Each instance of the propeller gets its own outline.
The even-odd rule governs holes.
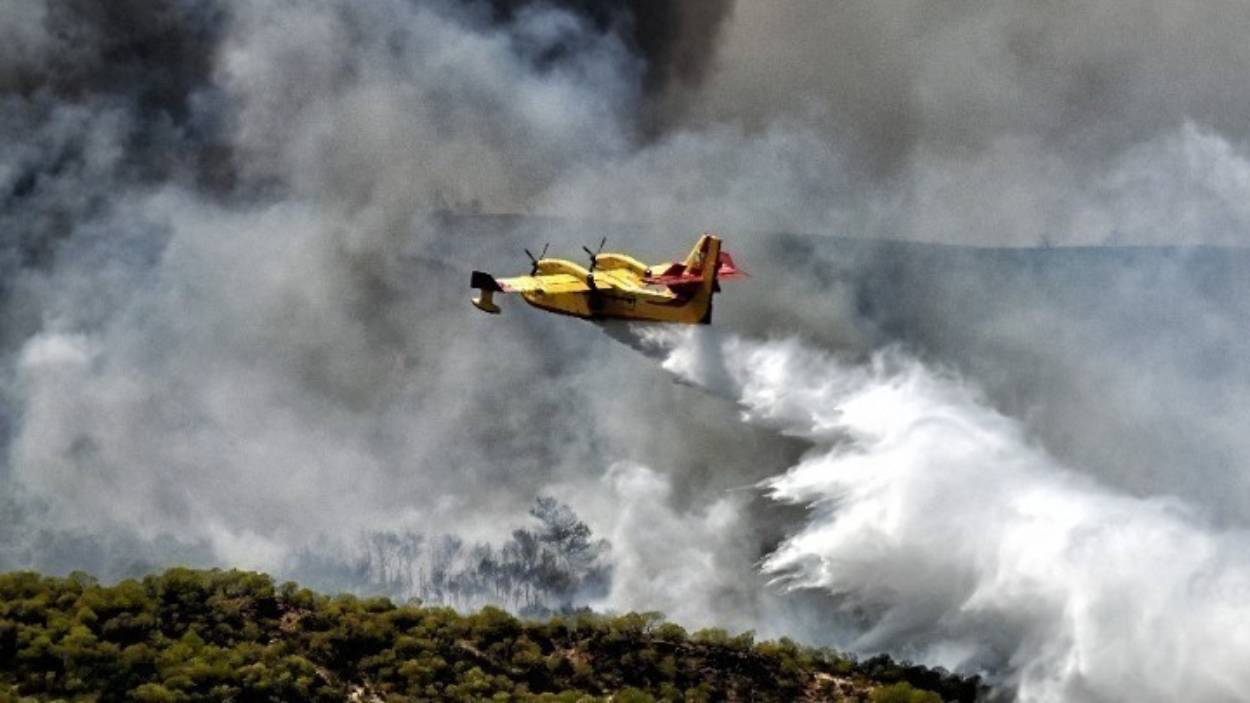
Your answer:
[[[530,273],[531,276],[536,275],[538,271],[539,260],[545,257],[549,246],[549,242],[544,244],[544,246],[539,256],[535,257],[527,248],[524,251],[530,260],[532,265]]]
[[[583,245],[582,249],[586,252],[590,259],[590,265],[588,270],[593,273],[595,269],[597,260],[597,256],[601,253],[603,248],[606,243],[606,236],[602,238],[597,250],[592,252],[589,248]]]
[[[584,245],[582,247],[589,257],[589,267],[586,281],[592,292],[591,301],[593,307],[597,299],[593,293],[597,288],[594,276],[598,255],[602,250],[606,242],[606,236],[601,239],[601,241],[596,251],[592,251]]]

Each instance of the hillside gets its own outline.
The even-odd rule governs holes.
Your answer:
[[[0,700],[35,699],[173,701],[220,700],[249,701],[357,700],[640,701],[906,701],[973,700],[983,688],[975,677],[967,679],[878,657],[860,662],[832,651],[803,648],[787,640],[754,643],[752,636],[709,629],[691,634],[651,613],[614,617],[579,612],[541,622],[523,621],[492,607],[467,616],[450,609],[395,604],[386,599],[319,595],[290,582],[278,586],[266,575],[247,572],[173,569],[161,574],[104,587],[82,573],[58,579],[28,572],[0,575]]]

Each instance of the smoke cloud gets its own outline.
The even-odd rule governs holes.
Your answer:
[[[1241,3],[934,6],[925,3],[412,1],[287,3],[35,0],[0,7],[0,568],[86,569],[108,579],[178,563],[256,567],[282,575],[362,563],[362,536],[452,535],[464,545],[506,545],[538,496],[555,495],[609,543],[610,583],[579,601],[610,609],[660,609],[686,624],[748,629],[985,672],[1024,700],[1233,697],[1240,643],[1213,637],[1238,630],[1250,485],[1246,478],[1247,305],[1250,157],[1245,129],[1246,9]],[[715,325],[734,334],[658,342],[638,355],[635,330],[553,318],[515,304],[491,319],[465,304],[469,270],[522,271],[521,247],[571,253],[598,239],[656,262],[681,255],[704,229],[718,230],[752,277],[725,288]]]

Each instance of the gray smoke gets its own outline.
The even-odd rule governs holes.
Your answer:
[[[640,94],[640,59],[614,34],[602,34],[578,15],[530,8],[503,25],[482,25],[477,14],[453,4],[396,3],[348,9],[334,2],[299,9],[230,4],[196,16],[177,4],[150,6],[152,15],[174,23],[149,43],[160,46],[219,31],[221,40],[196,60],[211,59],[211,70],[188,82],[183,100],[154,108],[135,83],[100,81],[99,95],[14,94],[11,114],[28,120],[28,143],[48,145],[29,157],[27,183],[5,214],[15,235],[6,281],[5,412],[11,430],[6,470],[48,523],[85,533],[114,528],[201,546],[229,563],[271,567],[305,540],[326,532],[456,527],[468,539],[494,539],[507,532],[545,484],[591,490],[611,460],[631,457],[654,438],[648,417],[614,424],[609,436],[587,418],[610,412],[598,399],[631,378],[635,400],[688,406],[687,418],[667,431],[674,461],[709,474],[713,460],[683,438],[724,413],[710,402],[687,402],[659,375],[638,381],[641,365],[602,374],[605,357],[630,358],[604,338],[548,320],[511,319],[503,328],[463,312],[464,277],[472,261],[513,266],[520,247],[497,236],[535,225],[505,220],[447,218],[445,211],[524,205],[569,162],[627,148],[628,119],[617,115]],[[207,113],[220,127],[230,172],[227,191],[190,179],[153,177],[132,144],[151,124],[173,119],[179,105],[192,105],[187,124]],[[103,46],[132,45],[131,28],[54,3],[43,14],[48,38],[74,30]],[[579,34],[585,38],[557,62],[536,67],[518,44],[560,44]],[[780,442],[743,437],[736,468],[747,471]],[[162,145],[175,156],[204,146],[194,134],[174,129],[185,141]],[[44,527],[28,518],[14,529],[14,542],[32,543]],[[176,56],[149,55],[157,74]],[[44,564],[37,549],[13,564]],[[41,99],[58,119],[37,117]],[[48,253],[35,260],[28,239]]]
[[[679,384],[612,334],[505,302],[505,315],[490,319],[467,306],[465,278],[473,267],[507,274],[524,268],[522,246],[569,253],[599,238],[655,261],[681,256],[701,229],[717,229],[753,278],[724,287],[716,324],[753,338],[795,336],[852,364],[902,342],[924,363],[954,368],[982,390],[985,402],[1103,495],[1176,500],[1234,540],[1250,509],[1245,463],[1246,260],[1239,249],[1250,224],[1243,27],[1248,10],[1238,4],[945,5],[824,3],[346,2],[95,3],[49,0],[0,4],[0,440],[2,568],[88,569],[108,578],[175,563],[240,565],[290,574],[305,554],[359,558],[359,535],[456,535],[467,544],[504,544],[538,495],[555,495],[612,544],[613,581],[597,606],[666,610],[673,618],[950,661],[932,648],[938,630],[861,640],[877,623],[819,587],[790,595],[770,586],[756,566],[807,523],[805,506],[775,505],[752,487],[799,463],[813,444],[774,425],[741,425],[734,401]],[[1012,638],[1007,615],[970,624],[968,637]],[[1027,661],[969,660],[1011,683]],[[1075,244],[1160,245],[1168,248],[1082,249]]]

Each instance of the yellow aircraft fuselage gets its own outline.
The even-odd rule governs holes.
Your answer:
[[[740,275],[726,254],[723,262],[719,238],[704,234],[684,262],[650,266],[626,254],[610,253],[594,255],[594,271],[571,261],[554,258],[537,259],[532,275],[496,280],[487,274],[473,272],[472,286],[482,291],[481,297],[474,300],[474,305],[487,312],[496,313],[500,310],[491,297],[494,292],[517,293],[530,305],[548,311],[588,319],[619,319],[696,324],[710,322],[713,296],[719,289],[718,278]]]

